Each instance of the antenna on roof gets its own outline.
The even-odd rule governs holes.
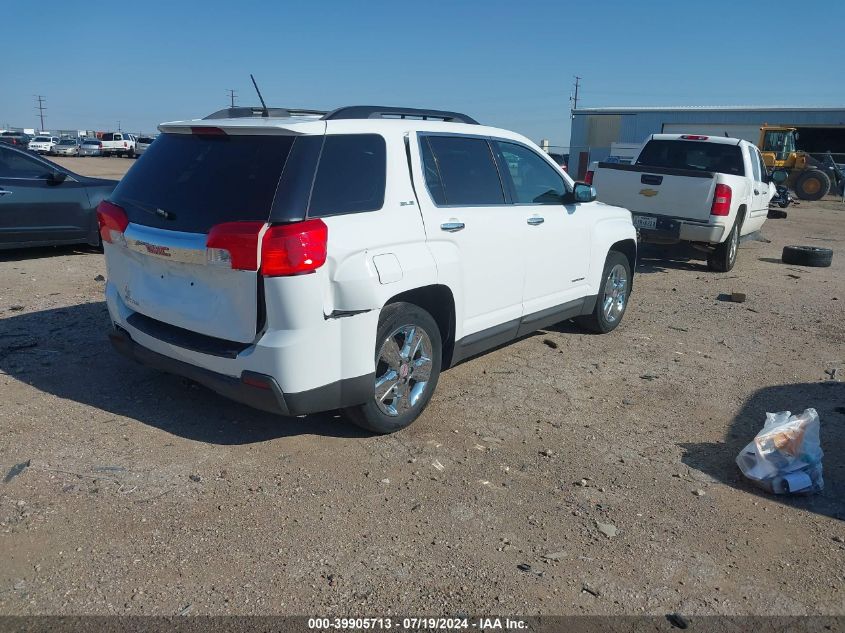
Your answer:
[[[269,117],[269,112],[261,94],[253,75],[251,73],[250,77],[258,95],[260,101],[263,109],[262,113],[262,117]]]

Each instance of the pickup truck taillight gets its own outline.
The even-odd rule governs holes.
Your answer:
[[[711,215],[718,216],[728,216],[730,212],[732,194],[732,190],[728,185],[722,184],[717,184],[715,190],[711,211]]]
[[[585,175],[584,182],[589,185],[593,184],[594,171],[592,170],[588,170]]]
[[[235,222],[219,224],[210,229],[207,239],[207,260],[210,264],[226,266],[232,269],[258,271],[266,277],[297,275],[314,271],[326,263],[328,228],[322,220],[313,219],[295,223],[271,226],[265,230],[263,222]]]
[[[103,242],[125,244],[125,240],[124,233],[129,223],[128,218],[123,208],[108,201],[101,201],[97,208],[97,215],[100,234]]]

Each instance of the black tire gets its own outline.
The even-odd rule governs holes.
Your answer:
[[[716,246],[714,250],[708,255],[707,263],[710,270],[718,272],[728,272],[735,266],[738,251],[739,239],[739,231],[740,223],[736,222],[730,232],[726,240]]]
[[[787,212],[781,209],[777,209],[769,208],[767,217],[770,219],[783,219],[787,218],[788,214]]]
[[[803,200],[813,201],[821,199],[829,193],[831,185],[830,178],[825,172],[815,169],[805,170],[796,180],[795,185],[796,194]]]
[[[790,245],[784,247],[782,254],[782,261],[785,263],[813,267],[831,267],[833,251],[831,249],[811,246]]]
[[[579,316],[575,320],[582,327],[593,332],[603,334],[614,330],[620,323],[627,307],[632,286],[632,272],[630,262],[624,254],[617,251],[609,251],[603,270],[601,286],[592,314]],[[624,270],[624,288],[618,289],[623,293],[616,296],[615,300],[618,301],[621,295],[621,313],[614,310],[609,314],[607,309],[606,302],[609,298],[613,303],[614,297],[608,295],[610,278],[617,266],[621,266]]]
[[[375,355],[375,383],[393,372],[393,377],[383,382],[385,386],[395,384],[401,392],[388,391],[378,404],[375,389],[370,400],[358,406],[345,409],[346,415],[357,425],[372,432],[380,434],[392,433],[408,426],[421,414],[430,400],[437,384],[442,365],[442,341],[439,328],[433,317],[425,310],[414,304],[399,302],[387,306],[382,310],[377,331]],[[413,328],[417,332],[422,331],[427,337],[430,347],[428,355],[424,354],[425,342],[416,350],[412,350],[409,359],[401,355],[407,336],[401,331],[406,328]],[[393,370],[381,355],[382,347],[388,345],[392,338],[400,352],[398,372]],[[429,370],[428,379],[424,383],[413,379],[416,364],[427,358],[430,362],[425,365]],[[413,390],[423,384],[416,401],[412,402]],[[407,398],[401,395],[402,388],[406,390]],[[396,410],[393,415],[385,409],[392,409]]]

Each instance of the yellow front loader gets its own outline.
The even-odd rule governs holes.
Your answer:
[[[828,168],[805,152],[796,149],[797,132],[796,128],[790,127],[763,125],[758,145],[767,169],[785,169],[789,175],[786,185],[793,189],[799,198],[805,200],[819,200],[830,192],[832,178],[836,178],[835,174],[828,174]]]

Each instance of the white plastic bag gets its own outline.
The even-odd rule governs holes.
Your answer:
[[[815,409],[809,407],[800,415],[792,416],[790,411],[767,413],[764,427],[736,458],[736,462],[744,475],[761,488],[776,494],[796,493],[807,494],[823,490],[822,463],[823,454],[820,443],[820,419]]]

